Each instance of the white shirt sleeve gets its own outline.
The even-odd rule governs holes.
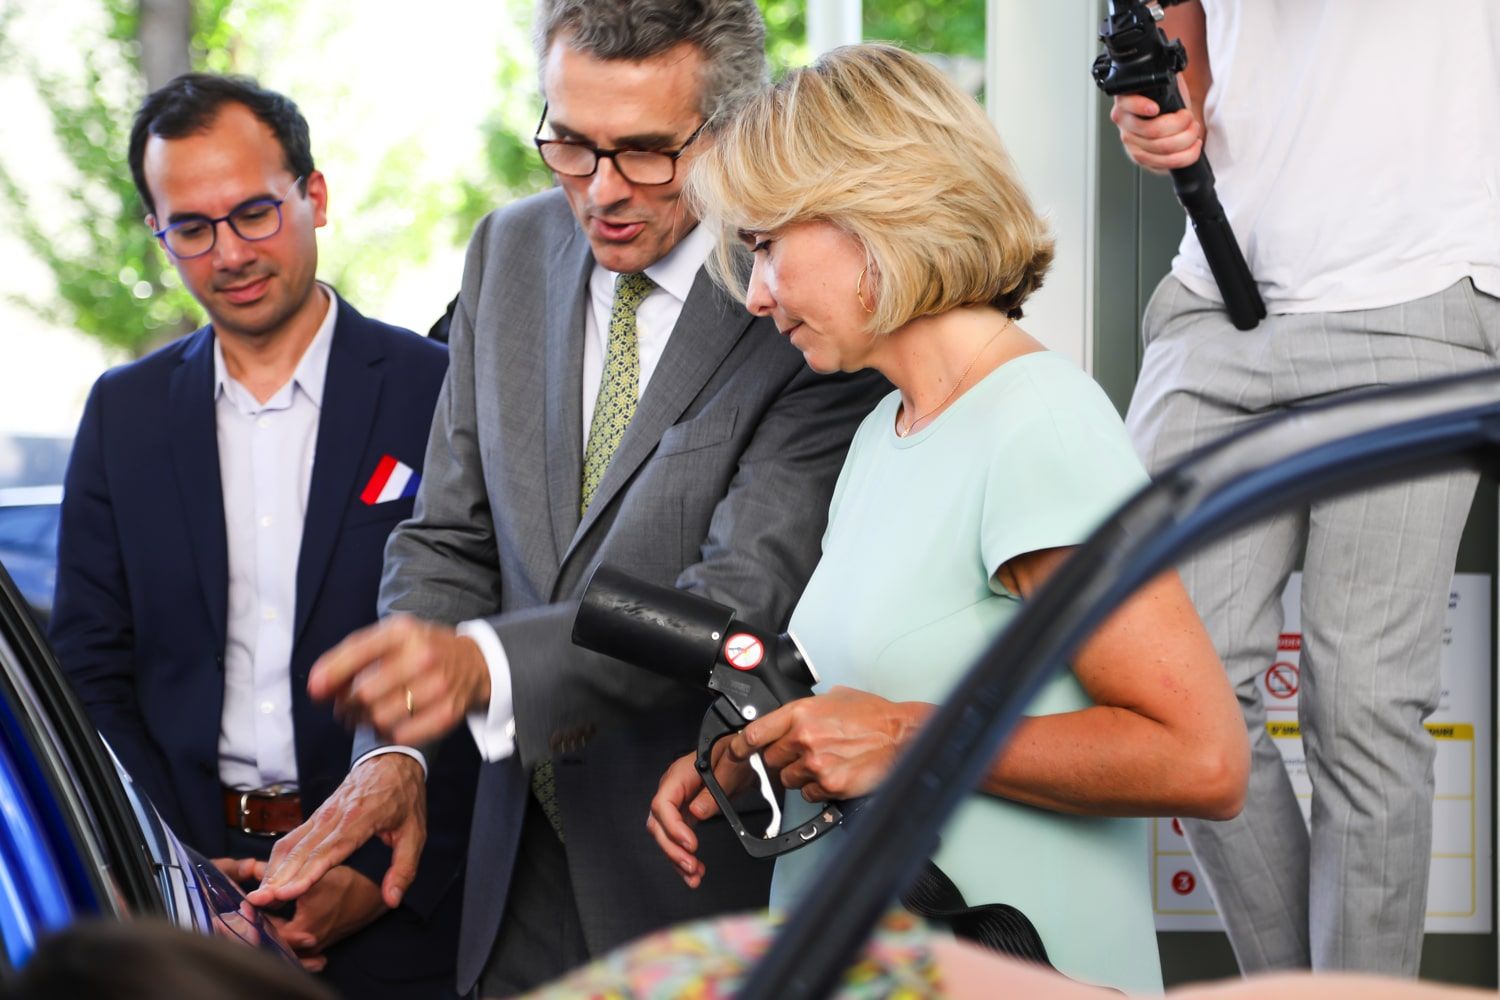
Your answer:
[[[428,766],[424,755],[418,750],[412,747],[397,745],[388,745],[375,748],[362,755],[354,761],[351,770],[366,761],[385,753],[402,753],[418,761],[422,768],[425,780],[428,770]]]
[[[490,698],[487,710],[474,711],[467,715],[468,725],[482,760],[492,762],[510,757],[515,751],[515,725],[512,686],[508,660],[502,643],[491,625],[481,618],[461,623],[456,628],[457,634],[471,639],[478,645],[489,672],[490,682]]]

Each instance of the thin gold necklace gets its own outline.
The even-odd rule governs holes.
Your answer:
[[[922,420],[931,416],[937,411],[941,409],[953,398],[968,376],[979,359],[996,338],[1011,325],[1012,319],[1008,317],[1006,323],[1001,327],[984,343],[965,368],[949,393],[938,404],[922,414],[907,422],[904,427],[898,422],[897,429],[897,436],[904,438],[909,434],[914,426]]]

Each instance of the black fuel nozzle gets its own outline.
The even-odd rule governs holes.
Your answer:
[[[605,654],[699,689],[708,683],[716,657],[735,614],[733,609],[698,595],[641,580],[601,563],[587,581],[572,631],[573,644]]]
[[[840,823],[846,810],[838,803],[828,801],[815,817],[793,830],[781,832],[781,805],[759,753],[750,758],[773,818],[763,835],[750,832],[712,771],[713,749],[717,742],[784,704],[813,694],[817,675],[791,635],[774,633],[735,619],[736,610],[689,592],[644,581],[602,563],[596,568],[584,590],[572,634],[573,643],[701,689],[705,686],[715,697],[701,724],[694,766],[750,855],[770,858],[808,844]]]

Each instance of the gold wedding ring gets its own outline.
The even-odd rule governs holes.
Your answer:
[[[409,716],[414,716],[414,701],[411,689],[408,686],[405,690],[405,704],[407,712]]]

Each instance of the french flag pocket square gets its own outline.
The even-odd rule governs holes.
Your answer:
[[[380,461],[374,473],[361,494],[361,500],[367,505],[374,505],[393,500],[415,496],[421,477],[409,466],[387,454]]]

